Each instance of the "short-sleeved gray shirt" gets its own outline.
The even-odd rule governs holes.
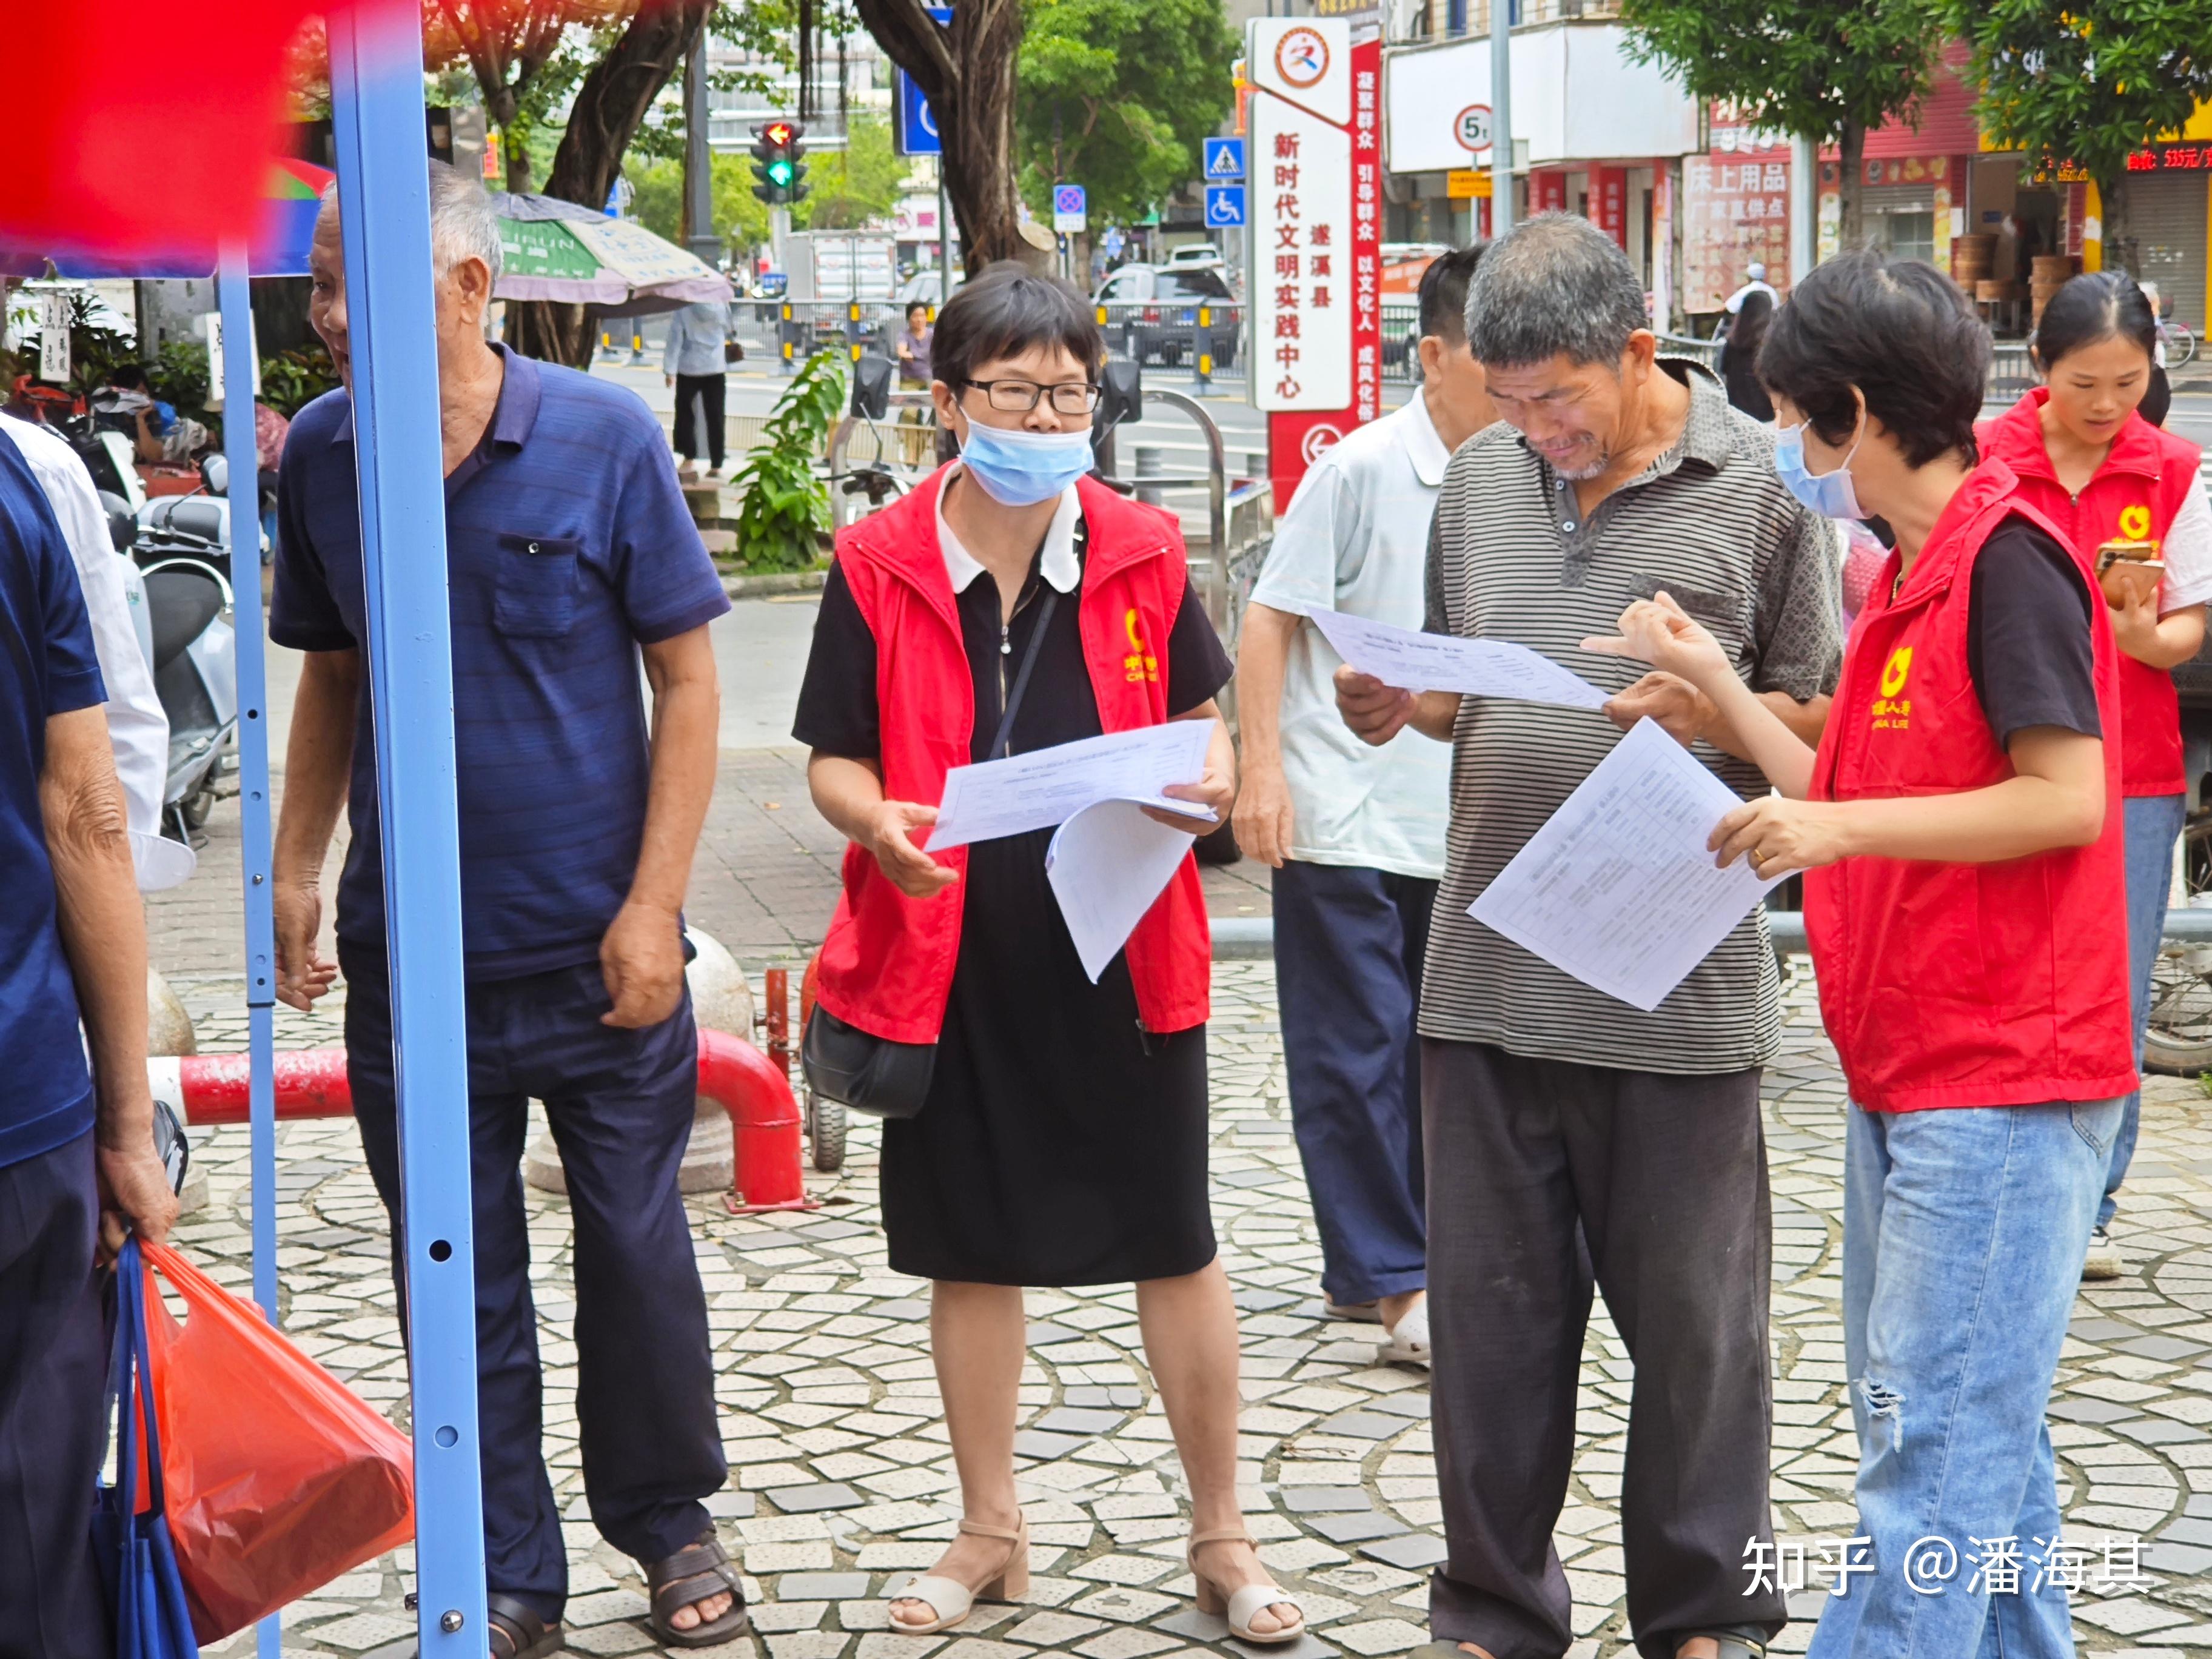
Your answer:
[[[1753,689],[1806,699],[1834,690],[1840,663],[1839,562],[1832,526],[1795,501],[1772,471],[1772,431],[1735,410],[1702,368],[1662,358],[1666,370],[1688,384],[1692,400],[1682,437],[1635,481],[1611,493],[1583,522],[1575,493],[1510,426],[1496,423],[1460,447],[1446,473],[1430,537],[1426,625],[1429,631],[1513,641],[1537,650],[1613,693],[1646,672],[1642,664],[1582,652],[1582,638],[1612,633],[1626,605],[1663,588],[1719,638]],[[1583,984],[1471,919],[1467,908],[1610,750],[1621,734],[1602,714],[1553,705],[1468,696],[1456,719],[1447,865],[1430,936],[1419,1022],[1425,1036],[1490,1043],[1519,1054],[1625,1069],[1690,1074],[1736,1071],[1771,1058],[1779,1036],[1779,992],[1762,909],[1746,920],[1650,1014]],[[1765,793],[1758,769],[1701,743],[1692,751],[1741,795]]]

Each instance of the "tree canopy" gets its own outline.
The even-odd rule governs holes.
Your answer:
[[[851,122],[848,147],[840,152],[811,149],[806,159],[810,194],[791,210],[794,228],[854,228],[889,216],[895,206],[907,173],[907,162],[894,154],[890,128],[879,117],[855,116]],[[743,153],[716,153],[712,159],[711,206],[714,232],[742,249],[766,245],[769,234],[769,210],[753,194],[750,156]],[[647,228],[672,240],[680,240],[682,171],[681,162],[638,157],[635,153],[624,168],[635,192],[631,215]]]
[[[2107,263],[2138,271],[2137,248],[2129,224],[2127,157],[2160,134],[2180,130],[2199,101],[2212,96],[2212,17],[2200,0],[2070,0],[2063,11],[2046,0],[1942,0],[1947,25],[1967,40],[1972,52],[1972,76],[1984,88],[1976,109],[1983,131],[1999,143],[2051,163],[2071,161],[2098,183],[2102,200]]]
[[[1623,0],[1621,13],[1632,55],[1667,64],[1696,99],[1733,101],[1752,124],[1839,148],[1843,243],[1853,246],[1860,236],[1859,175],[1865,133],[1894,115],[1910,119],[1928,87],[1940,39],[1929,0]]]
[[[1028,0],[1026,27],[1018,61],[1017,133],[1022,194],[1040,216],[1048,212],[1049,189],[1055,181],[1081,182],[1088,191],[1094,217],[1134,221],[1200,171],[1200,138],[1216,131],[1234,101],[1231,70],[1238,48],[1218,0]]]

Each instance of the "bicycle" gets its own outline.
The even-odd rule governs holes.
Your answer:
[[[2197,340],[2194,332],[2185,325],[2161,319],[2158,325],[2159,337],[2166,349],[2168,371],[2180,368],[2193,361],[2197,350]]]

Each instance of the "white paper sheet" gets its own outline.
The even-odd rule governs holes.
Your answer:
[[[1208,720],[1175,721],[1038,750],[1013,757],[951,769],[947,774],[937,823],[928,835],[927,848],[935,850],[1057,826],[1094,802],[1113,799],[1135,800],[1210,821],[1212,814],[1200,805],[1162,796],[1165,786],[1195,783],[1202,776],[1214,723]]]
[[[1316,609],[1308,615],[1349,665],[1391,686],[1547,702],[1592,709],[1601,708],[1608,694],[1534,650],[1513,642],[1429,634],[1344,612]]]
[[[1193,835],[1148,818],[1137,802],[1116,799],[1092,803],[1061,824],[1047,851],[1047,874],[1086,973],[1094,984],[1193,848]]]
[[[1641,720],[1495,878],[1468,911],[1474,918],[1582,981],[1647,1012],[1656,1008],[1776,884],[1753,876],[1746,860],[1718,870],[1705,842],[1720,817],[1744,803],[1652,720]]]

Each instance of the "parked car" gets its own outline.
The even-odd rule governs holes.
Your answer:
[[[1221,272],[1207,267],[1129,264],[1113,271],[1097,289],[1093,302],[1104,311],[1103,326],[1110,346],[1132,361],[1177,365],[1186,362],[1200,333],[1199,312],[1201,305],[1212,308],[1203,337],[1217,372],[1234,365],[1243,316]]]
[[[1170,251],[1165,263],[1168,269],[1179,270],[1201,268],[1222,269],[1226,264],[1218,246],[1211,243],[1180,245]]]

